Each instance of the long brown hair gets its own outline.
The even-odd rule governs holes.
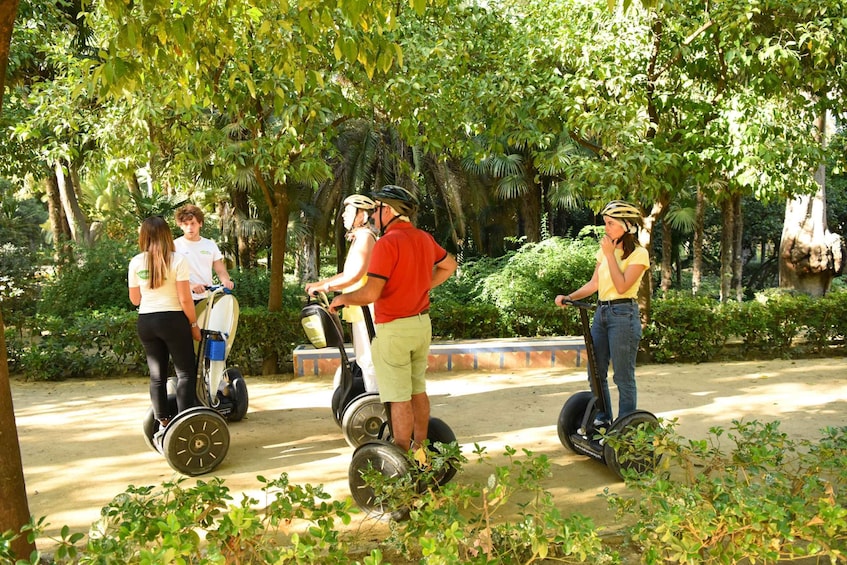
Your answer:
[[[622,246],[623,252],[622,259],[626,259],[635,249],[640,244],[635,237],[633,233],[627,232],[620,239]]]
[[[163,285],[171,266],[172,254],[175,250],[171,228],[161,216],[152,216],[147,218],[142,222],[139,233],[139,247],[142,252],[146,252],[147,269],[149,273],[149,283],[151,290]]]

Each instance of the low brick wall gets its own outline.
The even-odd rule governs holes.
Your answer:
[[[429,371],[437,372],[467,370],[498,370],[503,369],[580,367],[584,364],[585,349],[583,337],[555,337],[551,338],[524,338],[465,341],[433,342],[431,346],[428,367]],[[294,372],[298,375],[333,375],[340,364],[340,351],[335,348],[314,349],[311,345],[301,345],[296,347],[293,353]],[[354,359],[353,347],[348,343],[345,349],[348,358]]]

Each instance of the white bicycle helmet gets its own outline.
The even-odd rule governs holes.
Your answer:
[[[630,203],[622,200],[613,200],[606,205],[601,212],[601,216],[607,216],[613,218],[622,222],[630,233],[635,233],[642,221],[642,216],[640,211],[637,207]]]
[[[364,195],[358,194],[354,194],[347,197],[343,202],[345,206],[349,205],[361,210],[372,211],[376,208],[375,202],[370,198]]]

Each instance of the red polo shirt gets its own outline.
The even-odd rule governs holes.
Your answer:
[[[385,323],[397,319],[416,315],[429,308],[430,303],[429,296],[434,266],[448,255],[446,250],[441,247],[430,234],[413,226],[410,222],[395,221],[376,243],[372,253],[367,273],[369,277],[381,278],[386,281],[381,294],[374,304],[376,323]]]

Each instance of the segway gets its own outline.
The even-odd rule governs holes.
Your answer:
[[[602,423],[595,420],[599,414],[611,414],[611,407],[607,406],[605,398],[600,394],[601,384],[597,375],[595,350],[590,328],[588,312],[596,307],[592,304],[579,301],[566,301],[564,302],[579,308],[582,330],[585,343],[589,381],[591,391],[582,391],[575,394],[567,400],[561,410],[558,420],[558,434],[561,444],[570,450],[606,464],[619,478],[623,478],[623,469],[633,469],[637,472],[643,472],[656,468],[658,461],[654,453],[639,453],[633,448],[619,444],[617,450],[612,448],[603,436],[613,437],[639,427],[655,428],[659,426],[658,418],[648,411],[640,410],[621,416],[609,423]]]
[[[338,383],[333,393],[331,404],[333,419],[342,429],[343,436],[349,445],[354,448],[368,441],[378,438],[380,430],[387,420],[387,414],[377,392],[366,392],[361,369],[355,360],[351,361],[347,355],[344,343],[343,326],[338,315],[329,311],[329,301],[326,293],[318,292],[309,298],[309,302],[301,309],[301,324],[311,344],[317,349],[329,347],[338,347],[341,361],[335,379]],[[370,337],[373,340],[374,331],[368,307],[363,309]]]
[[[240,370],[235,367],[226,368],[226,361],[236,333],[239,310],[237,301],[228,289],[222,286],[209,287],[211,293],[198,319],[198,325],[201,329],[201,338],[197,353],[197,385],[196,394],[201,405],[181,412],[170,421],[163,435],[157,439],[160,426],[151,406],[142,423],[145,441],[150,448],[163,454],[171,467],[182,474],[193,476],[209,473],[222,462],[229,448],[230,438],[227,421],[240,421],[247,413],[249,400],[246,384]],[[177,409],[176,395],[169,381],[168,401],[173,414]]]
[[[354,452],[348,472],[348,482],[352,497],[361,510],[371,517],[399,521],[408,517],[409,508],[389,508],[384,500],[379,497],[373,486],[364,479],[364,474],[370,469],[376,470],[385,477],[399,477],[410,473],[415,464],[404,450],[393,443],[390,422],[390,403],[386,403],[385,408],[389,420],[382,426],[376,439],[358,446]],[[428,428],[429,449],[438,450],[437,443],[448,444],[456,441],[456,436],[448,424],[437,418],[430,418]],[[458,468],[448,462],[435,472],[431,478],[436,488],[447,484],[457,473]],[[418,487],[421,491],[430,485],[420,483]]]

